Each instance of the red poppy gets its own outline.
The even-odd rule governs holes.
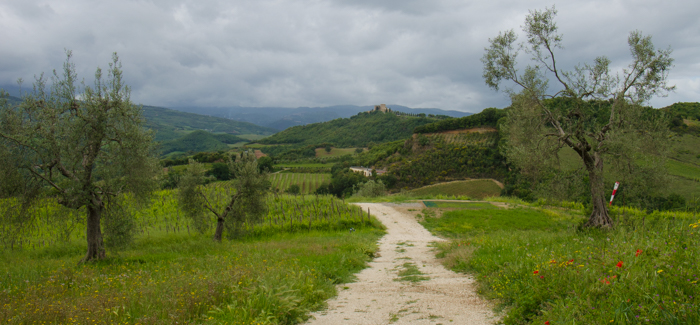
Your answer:
[[[543,324],[548,325],[551,323],[549,321],[544,321],[546,322]]]
[[[636,250],[636,252],[635,257],[639,256],[643,251],[640,249]]]
[[[544,276],[540,276],[541,279],[544,279]]]
[[[623,266],[623,262],[621,261],[620,261],[615,265],[619,268],[621,268]]]
[[[572,264],[574,261],[574,259],[572,259],[567,262],[570,264]]]
[[[539,272],[540,271],[536,270],[532,273],[534,274],[538,274]]]

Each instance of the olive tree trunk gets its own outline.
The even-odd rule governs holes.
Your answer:
[[[603,166],[603,161],[596,152],[592,157],[588,155],[583,156],[585,166],[589,174],[589,178],[591,193],[591,202],[593,209],[586,226],[588,227],[609,228],[613,226],[613,222],[609,215],[606,203],[604,187]]]
[[[214,236],[214,240],[220,242],[221,242],[224,228],[224,218],[222,217],[218,217],[217,220],[217,225],[216,230]]]
[[[102,205],[87,205],[87,224],[86,228],[87,252],[85,256],[81,262],[86,262],[105,258],[105,251],[103,243],[103,239],[100,225],[101,221],[101,216],[104,209]]]

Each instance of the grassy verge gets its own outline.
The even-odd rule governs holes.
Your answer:
[[[253,239],[216,244],[207,236],[173,235],[141,240],[131,249],[98,263],[76,266],[75,262],[82,254],[80,247],[50,248],[39,250],[1,253],[3,262],[0,269],[3,279],[0,290],[0,324],[27,324],[36,323],[59,324],[132,323],[147,324],[201,323],[206,324],[294,324],[305,320],[308,312],[322,307],[324,301],[335,294],[334,284],[351,281],[353,273],[365,267],[365,262],[374,255],[376,241],[382,232],[376,229],[366,229],[353,232],[313,232],[301,234],[281,234],[263,239]]]
[[[457,271],[474,273],[478,280],[480,293],[494,300],[504,310],[504,324],[634,324],[700,324],[700,288],[698,283],[700,274],[700,223],[697,216],[687,213],[646,213],[631,209],[620,210],[615,207],[612,212],[619,221],[614,231],[578,230],[575,226],[585,219],[581,210],[539,207],[521,207],[505,210],[466,210],[446,212],[441,215],[433,209],[425,211],[423,224],[431,231],[454,239],[450,243],[440,245],[440,254],[447,266]]]
[[[427,186],[411,190],[401,194],[409,196],[432,196],[436,195],[459,196],[470,197],[479,199],[491,196],[496,196],[500,195],[501,189],[493,180],[485,179],[479,179],[477,180],[456,181]]]

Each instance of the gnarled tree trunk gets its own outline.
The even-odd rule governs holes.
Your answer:
[[[86,262],[105,258],[105,252],[101,230],[101,215],[104,209],[103,204],[91,204],[86,207],[88,212],[87,217],[86,237],[87,241],[87,251],[86,255],[81,262]]]
[[[602,159],[598,159],[597,154],[595,159],[593,159],[593,163],[587,163],[586,167],[589,173],[589,177],[593,210],[586,225],[588,227],[609,228],[613,226],[613,222],[608,213],[605,197],[603,173],[603,163]]]
[[[223,231],[224,227],[224,218],[222,217],[218,217],[217,220],[217,225],[216,230],[214,236],[214,240],[220,242],[221,242],[222,238]]]

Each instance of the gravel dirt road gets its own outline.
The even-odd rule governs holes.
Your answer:
[[[498,320],[492,312],[491,306],[485,301],[477,296],[474,281],[470,276],[453,272],[443,267],[436,258],[430,243],[444,240],[432,235],[417,222],[411,210],[418,211],[422,210],[422,204],[417,202],[414,206],[377,203],[360,203],[364,210],[370,209],[371,213],[387,227],[387,233],[379,242],[379,256],[372,261],[367,268],[357,274],[358,281],[338,286],[338,297],[328,301],[328,308],[312,314],[312,318],[307,324],[440,324],[493,324]]]

